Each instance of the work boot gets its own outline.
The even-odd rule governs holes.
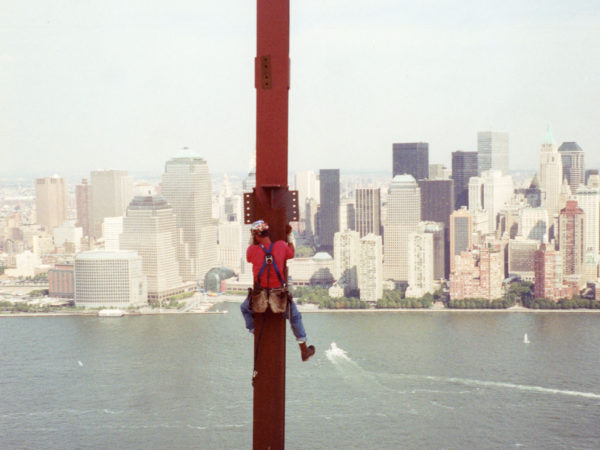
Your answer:
[[[301,354],[302,361],[306,361],[315,354],[315,348],[313,345],[307,346],[306,342],[299,343]]]

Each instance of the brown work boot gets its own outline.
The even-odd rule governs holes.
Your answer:
[[[306,342],[301,342],[299,344],[301,352],[302,361],[306,361],[315,354],[315,348],[313,345],[307,346]]]

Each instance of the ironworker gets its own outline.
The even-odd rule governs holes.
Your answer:
[[[242,304],[240,308],[246,323],[246,328],[254,334],[254,312],[264,312],[268,306],[275,312],[284,312],[290,321],[292,330],[300,347],[302,361],[307,361],[315,352],[315,346],[306,344],[306,334],[303,324],[301,314],[287,289],[283,272],[287,260],[293,258],[295,250],[293,233],[290,225],[286,225],[287,242],[280,240],[273,243],[269,238],[269,225],[261,219],[251,224],[251,235],[246,257],[247,261],[253,265],[254,288]]]

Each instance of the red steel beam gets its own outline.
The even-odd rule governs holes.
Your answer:
[[[256,137],[256,161],[255,216],[268,221],[272,240],[285,239],[286,213],[285,197],[287,193],[288,151],[288,104],[289,76],[289,0],[257,0],[257,56],[255,62],[255,85],[257,94]],[[255,314],[255,366],[253,416],[253,449],[284,449],[285,410],[285,344],[286,322],[281,314],[273,314],[268,310],[263,314]]]

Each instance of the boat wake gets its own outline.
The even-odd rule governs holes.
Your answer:
[[[357,380],[369,378],[369,380],[378,379],[382,387],[390,389],[381,382],[382,378],[386,378],[391,382],[391,378],[402,379],[406,380],[411,379],[424,379],[438,383],[451,384],[459,384],[463,386],[511,389],[542,394],[557,395],[561,395],[594,399],[600,399],[600,394],[589,392],[550,388],[532,385],[525,385],[499,381],[490,381],[473,379],[454,377],[446,377],[422,375],[400,374],[380,374],[367,371],[349,357],[345,351],[333,341],[325,353],[329,361],[347,378],[352,378]],[[411,392],[410,388],[408,391],[402,390],[396,392],[400,393]],[[419,389],[419,393],[427,390]]]

